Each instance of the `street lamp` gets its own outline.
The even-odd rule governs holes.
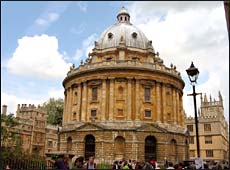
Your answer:
[[[196,93],[195,90],[195,85],[198,78],[199,72],[198,70],[194,65],[192,61],[190,68],[189,67],[186,71],[187,73],[192,86],[193,86],[193,93],[191,94],[189,94],[189,96],[192,95],[193,97],[194,103],[195,119],[196,135],[197,152],[197,156],[200,157],[200,147],[199,140],[198,125],[197,110],[196,99],[196,95],[202,94],[200,93]]]

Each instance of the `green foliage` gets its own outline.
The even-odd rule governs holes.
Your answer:
[[[97,168],[100,169],[111,169],[111,165],[109,164],[97,164]]]
[[[56,100],[57,99],[51,98],[46,102],[42,106],[45,111],[46,111],[48,115],[47,122],[49,124],[57,125],[61,125],[62,123],[62,116],[64,107],[64,103],[63,99],[60,98]]]
[[[19,138],[18,134],[16,130],[14,130],[14,126],[15,128],[19,123],[17,119],[15,118],[13,114],[8,114],[10,115],[2,115],[2,121],[1,119],[2,123],[1,132],[2,142],[3,146],[8,147],[8,146],[12,146],[14,144],[18,143]]]
[[[21,156],[22,154],[22,150],[20,142],[20,136],[18,131],[15,127],[20,124],[19,123],[17,119],[15,118],[13,114],[8,114],[10,115],[2,115],[2,125],[1,129],[2,147],[2,158],[4,159]]]

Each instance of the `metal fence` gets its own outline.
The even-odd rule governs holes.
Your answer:
[[[32,160],[16,159],[6,159],[8,160],[3,160],[1,161],[2,165],[0,165],[0,170],[6,170],[8,167],[11,170],[38,170],[36,169],[42,170],[46,170],[50,169],[50,170],[54,169],[54,168],[53,164],[47,161],[43,160],[35,161],[37,160]]]

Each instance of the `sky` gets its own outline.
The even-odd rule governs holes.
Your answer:
[[[141,29],[150,41],[152,40],[153,48],[158,51],[166,66],[169,67],[172,62],[180,73],[185,83],[183,91],[183,105],[187,116],[194,116],[194,111],[193,98],[186,95],[192,93],[192,88],[185,70],[189,68],[192,60],[200,73],[197,81],[196,92],[204,94],[207,93],[208,100],[212,95],[212,100],[218,100],[218,90],[222,94],[224,102],[225,118],[229,121],[229,42],[223,2],[214,1],[210,2],[206,1],[184,1],[180,2],[172,1],[134,1],[130,2],[122,1],[110,1],[106,2],[94,1],[56,1],[41,1],[1,2],[1,105],[7,105],[8,113],[16,113],[17,104],[41,104],[49,100],[49,98],[64,98],[64,90],[62,83],[73,62],[77,68],[81,60],[85,60],[89,53],[92,49],[95,41],[97,41],[104,30],[117,22],[115,18],[123,5],[129,11],[131,23]],[[200,105],[200,97],[197,95],[197,100],[198,108]]]

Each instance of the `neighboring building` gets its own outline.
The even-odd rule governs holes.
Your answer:
[[[209,102],[205,93],[204,98],[201,95],[201,106],[199,111],[198,122],[199,135],[200,149],[200,155],[203,159],[208,160],[219,160],[228,159],[229,145],[228,124],[224,117],[224,113],[223,100],[221,95],[219,91],[219,100],[217,101],[210,96]],[[189,146],[190,152],[190,158],[192,159],[196,157],[197,156],[196,143],[195,122],[193,117],[188,117],[185,122],[187,128],[190,132]]]
[[[77,156],[84,156],[87,160],[90,155],[95,155],[97,162],[111,162],[116,159],[148,160],[152,158],[160,162],[164,160],[164,157],[173,162],[188,159],[188,133],[184,127],[184,120],[185,114],[183,108],[182,101],[184,82],[181,77],[175,66],[171,64],[170,68],[166,67],[160,57],[158,52],[155,52],[152,46],[152,41],[148,40],[142,31],[130,23],[130,15],[123,7],[118,14],[116,23],[104,31],[86,61],[76,68],[72,66],[63,82],[65,98],[64,105],[63,122],[63,126],[60,132],[60,151],[64,151]]]
[[[19,122],[19,125],[12,129],[20,135],[20,143],[24,151],[31,154],[33,153],[37,154],[41,156],[45,156],[45,153],[52,151],[57,151],[58,136],[57,131],[57,126],[47,125],[46,120],[46,113],[42,110],[40,106],[36,107],[35,106],[30,104],[28,106],[25,104],[20,105],[22,106],[18,105],[16,118]],[[6,114],[7,106],[3,104],[2,113],[2,114]]]

